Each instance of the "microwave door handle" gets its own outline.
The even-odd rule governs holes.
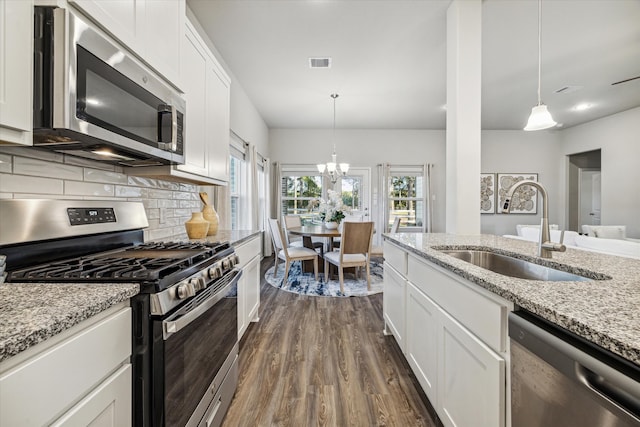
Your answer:
[[[177,114],[178,112],[176,107],[170,106],[171,110],[172,129],[171,144],[171,151],[175,152],[177,149],[178,127],[177,118]]]
[[[178,126],[177,123],[177,109],[171,105],[167,104],[162,104],[158,106],[158,114],[162,123],[162,117],[168,114],[171,114],[171,141],[166,143],[161,141],[163,140],[162,126],[159,130],[158,140],[158,146],[160,149],[174,151],[174,153],[177,149]]]

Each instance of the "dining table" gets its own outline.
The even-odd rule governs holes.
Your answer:
[[[304,247],[310,248],[315,250],[313,244],[312,239],[313,237],[328,238],[328,244],[324,251],[329,251],[333,250],[333,239],[342,235],[338,228],[331,229],[326,227],[323,225],[304,225],[299,227],[291,227],[287,229],[287,232],[293,235],[302,236]],[[303,261],[303,272],[313,271],[313,265],[311,261]]]

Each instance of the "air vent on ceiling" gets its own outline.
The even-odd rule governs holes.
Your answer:
[[[616,82],[615,82],[610,85],[616,85],[632,81],[638,79],[640,79],[640,76],[635,76],[637,77],[634,77],[626,79]]]
[[[330,68],[331,66],[331,62],[332,62],[330,57],[318,57],[312,58],[314,57],[310,58],[309,59],[309,64],[310,68]]]
[[[582,86],[564,86],[554,91],[554,93],[562,94],[566,94],[570,93],[575,92],[582,89],[584,87]]]

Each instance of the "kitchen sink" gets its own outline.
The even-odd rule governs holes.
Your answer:
[[[593,279],[570,273],[509,256],[488,251],[482,250],[440,250],[440,252],[496,273],[511,277],[533,280],[548,281],[589,281]]]

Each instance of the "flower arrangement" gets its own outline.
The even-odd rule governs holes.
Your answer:
[[[349,212],[349,208],[343,205],[343,202],[340,194],[333,190],[328,190],[328,199],[319,199],[318,205],[321,219],[326,222],[335,222],[339,224],[345,217],[345,212]]]

